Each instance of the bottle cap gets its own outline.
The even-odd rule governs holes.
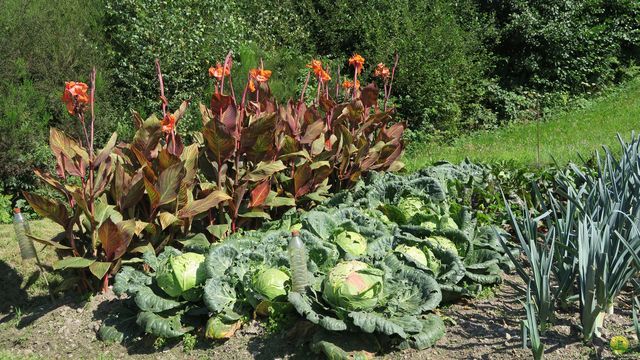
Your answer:
[[[298,236],[300,234],[299,230],[295,229],[291,231],[291,235],[294,236]]]
[[[20,208],[16,208],[18,207],[14,208],[14,213],[18,214],[22,212],[21,211]]]

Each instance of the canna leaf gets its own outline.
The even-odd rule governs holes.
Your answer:
[[[100,239],[101,245],[105,253],[107,260],[112,261],[118,259],[124,255],[133,237],[135,230],[135,220],[129,220],[121,222],[116,225],[110,218],[103,222],[103,223],[98,230],[98,238]]]
[[[258,182],[262,181],[272,176],[276,173],[286,169],[286,167],[281,160],[270,162],[262,162],[258,163],[255,169],[250,172],[246,175],[247,180],[251,181]]]
[[[51,199],[35,194],[36,193],[22,192],[25,198],[36,213],[41,216],[52,220],[65,228],[69,225],[71,219],[65,205],[55,199]]]
[[[57,261],[53,263],[53,270],[60,270],[68,268],[86,268],[93,264],[96,260],[80,257],[70,257]]]
[[[270,192],[271,182],[266,180],[256,186],[251,192],[251,199],[249,203],[249,207],[251,208],[260,206],[264,203],[268,196]]]
[[[89,269],[94,276],[99,279],[103,279],[105,275],[109,270],[111,266],[111,262],[98,262],[96,261],[89,266]]]
[[[195,217],[195,216],[205,212],[214,207],[218,206],[222,202],[227,201],[232,198],[223,191],[218,190],[211,193],[204,198],[187,203],[183,208],[178,211],[178,218],[182,219],[186,219]]]

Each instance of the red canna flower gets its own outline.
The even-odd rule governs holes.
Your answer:
[[[225,76],[229,76],[230,74],[230,70],[228,67],[224,67],[219,63],[217,63],[215,67],[210,67],[208,71],[210,77],[215,78],[220,81]]]
[[[365,62],[365,59],[360,55],[356,53],[349,59],[349,65],[354,66],[355,69],[358,75],[362,70],[363,66]]]
[[[312,69],[316,77],[322,82],[326,82],[331,80],[331,77],[329,73],[323,69],[322,64],[320,60],[315,60],[315,59],[311,61],[311,63],[305,66],[311,69]]]
[[[326,82],[331,80],[331,77],[328,72],[323,69],[321,69],[321,71],[318,77],[321,82]]]
[[[166,114],[162,122],[161,123],[162,127],[161,130],[166,133],[170,133],[175,130],[175,125],[176,119],[174,115],[170,114]]]
[[[249,75],[250,73],[250,77],[249,84],[248,84],[250,92],[254,92],[256,91],[256,87],[254,81],[254,80],[261,83],[266,82],[268,81],[272,73],[273,72],[269,70],[265,70],[261,67],[259,68],[255,68],[250,70]]]
[[[258,68],[260,69],[251,69],[250,72],[251,77],[259,82],[267,82],[269,79],[272,73],[273,72],[269,70],[265,70],[262,68]]]
[[[80,82],[75,82],[71,81],[65,83],[65,89],[63,93],[62,99],[65,104],[68,111],[72,116],[83,111],[84,107],[89,101],[89,97],[87,94],[88,87],[87,84]]]
[[[305,66],[311,69],[312,69],[317,77],[320,77],[323,71],[322,64],[320,60],[312,60],[311,63]]]
[[[390,75],[390,70],[383,64],[385,63],[379,63],[374,71],[374,76],[379,77],[385,79],[389,77]]]

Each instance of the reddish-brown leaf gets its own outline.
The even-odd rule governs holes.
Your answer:
[[[224,192],[218,190],[211,193],[204,198],[187,203],[183,208],[179,210],[178,214],[178,218],[184,219],[191,218],[208,210],[216,206],[220,203],[228,200],[232,198]]]
[[[210,108],[214,116],[220,116],[221,112],[225,111],[233,102],[232,97],[227,95],[223,95],[219,93],[214,93],[211,99]]]
[[[135,220],[129,220],[121,222],[117,225],[110,219],[105,220],[98,230],[98,238],[99,238],[106,257],[108,261],[112,261],[118,259],[124,255],[128,246],[131,241],[135,231]]]
[[[294,180],[294,185],[295,195],[294,193],[295,198],[299,198],[303,196],[311,190],[312,176],[312,171],[308,163],[305,164],[295,169]]]
[[[269,194],[270,190],[270,186],[271,184],[269,178],[256,186],[251,192],[251,199],[249,205],[250,208],[261,206],[264,202]]]
[[[247,127],[242,129],[240,144],[241,144],[241,152],[247,154],[247,158],[253,162],[258,162],[270,156],[275,150],[275,133],[276,117],[273,113],[262,116],[255,120]]]
[[[363,89],[362,89],[360,98],[362,102],[362,104],[366,107],[371,107],[377,105],[377,101],[379,90],[375,84],[376,83],[370,83],[370,84]]]
[[[222,114],[220,120],[225,126],[230,133],[234,134],[236,130],[237,124],[237,118],[238,114],[235,105],[230,104]]]
[[[235,148],[235,140],[232,135],[224,125],[217,121],[209,121],[203,129],[203,136],[208,149],[210,150],[214,158],[212,160],[219,164],[221,164],[233,155]]]
[[[307,144],[311,143],[321,135],[324,129],[325,125],[324,120],[319,120],[309,125],[306,129],[304,135],[300,141],[301,144]]]
[[[23,195],[30,205],[40,216],[48,218],[66,228],[71,219],[65,205],[58,201],[58,200],[46,198],[36,194],[27,192],[23,192]]]

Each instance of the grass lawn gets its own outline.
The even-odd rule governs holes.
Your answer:
[[[23,261],[20,257],[19,248],[15,236],[13,225],[0,225],[0,313],[9,311],[12,307],[14,311],[27,305],[27,301],[37,298],[48,299],[48,291],[45,280],[40,274],[36,265],[35,259]],[[58,234],[63,228],[49,220],[38,220],[30,222],[34,236],[49,239]],[[50,264],[58,258],[51,248],[43,248],[43,245],[35,244],[42,263],[51,271]],[[47,278],[52,284],[60,281],[57,275],[47,272]]]
[[[513,161],[519,164],[533,166],[537,164],[537,131],[539,127],[540,145],[540,165],[550,164],[554,157],[561,165],[570,161],[579,161],[578,152],[586,157],[605,144],[613,149],[617,148],[617,132],[627,139],[633,130],[640,130],[640,79],[636,79],[624,85],[607,96],[591,101],[586,107],[557,115],[539,123],[516,124],[495,130],[479,132],[461,137],[451,145],[425,144],[412,144],[404,159],[408,170],[412,171],[442,160],[458,163],[467,157],[473,161],[491,162],[496,161]]]

